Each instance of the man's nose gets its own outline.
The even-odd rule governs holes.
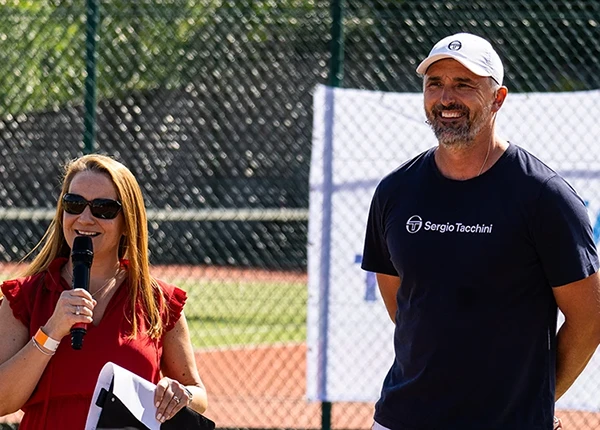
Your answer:
[[[451,88],[445,87],[443,87],[440,99],[441,104],[445,105],[446,106],[450,105],[455,102],[455,97],[454,92]]]

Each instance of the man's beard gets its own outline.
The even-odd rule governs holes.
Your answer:
[[[444,146],[459,147],[468,147],[474,140],[485,124],[486,119],[491,111],[491,106],[485,108],[475,117],[471,118],[471,112],[466,106],[458,104],[453,104],[448,106],[436,105],[429,111],[426,111],[427,121],[434,133],[440,145]],[[466,115],[466,122],[464,116],[454,123],[444,123],[439,120],[441,112],[445,110],[448,111],[458,111]]]

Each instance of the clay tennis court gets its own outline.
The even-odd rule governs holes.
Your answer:
[[[249,346],[233,348],[219,348],[195,351],[198,367],[209,394],[209,408],[206,414],[221,428],[256,428],[321,429],[321,404],[306,401],[306,343]],[[301,273],[275,273],[266,271],[203,267],[164,267],[156,266],[152,271],[156,276],[166,280],[178,278],[256,280],[290,282],[306,282],[306,275]],[[332,427],[336,429],[369,429],[372,423],[373,403],[335,403],[332,408]],[[600,413],[558,411],[557,415],[562,418],[565,429],[594,429],[600,427]],[[0,418],[0,422],[17,422],[21,414],[14,414],[8,417]],[[0,265],[0,273],[14,273],[14,266]]]
[[[305,398],[306,386],[306,343],[293,344],[248,346],[236,348],[221,348],[196,352],[197,364],[209,394],[209,409],[206,415],[215,421],[222,428],[320,428],[321,424],[321,403],[307,402]],[[306,273],[275,272],[262,270],[221,268],[197,266],[190,267],[154,266],[153,273],[158,277],[165,279],[179,278],[266,281],[283,283],[290,282],[307,282]],[[332,410],[332,425],[336,428],[355,429],[370,428],[373,405],[360,403],[335,404]]]
[[[302,344],[203,352],[197,352],[198,363],[209,391],[209,416],[221,427],[237,428],[242,427],[267,428],[321,428],[321,406],[317,403],[308,403],[304,397],[306,386],[306,346]],[[370,428],[371,405],[356,404],[333,408],[333,425],[337,428]]]

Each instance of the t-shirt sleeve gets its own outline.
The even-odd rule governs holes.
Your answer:
[[[18,280],[6,280],[0,287],[4,296],[4,299],[8,300],[11,309],[15,318],[22,322],[26,328],[30,326],[31,315],[30,302],[22,283]]]
[[[361,267],[364,270],[377,273],[387,274],[393,276],[399,276],[392,263],[391,258],[386,241],[384,227],[385,223],[384,216],[384,212],[381,203],[381,184],[376,190],[371,203],[368,218]]]
[[[539,199],[532,229],[537,251],[547,278],[552,287],[560,286],[586,278],[596,272],[599,266],[597,251],[593,237],[593,231],[585,204],[572,187],[558,175],[549,179],[542,190]]]
[[[180,318],[184,306],[187,299],[187,295],[185,291],[177,287],[173,286],[168,286],[170,287],[166,289],[165,294],[167,301],[167,308],[168,314],[167,323],[165,327],[165,331],[169,331],[173,328]]]

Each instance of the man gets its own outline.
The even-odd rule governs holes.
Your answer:
[[[554,426],[554,402],[570,387],[590,359],[600,341],[600,298],[599,263],[586,208],[573,189],[557,174],[525,150],[498,137],[494,121],[508,94],[502,83],[504,73],[501,60],[487,40],[462,32],[439,41],[416,71],[424,77],[424,105],[427,119],[440,144],[400,166],[379,183],[370,208],[362,267],[377,274],[379,288],[390,317],[395,323],[395,360],[383,384],[382,395],[376,406],[374,429],[410,430],[471,429],[549,430]],[[557,305],[566,317],[556,336]]]

